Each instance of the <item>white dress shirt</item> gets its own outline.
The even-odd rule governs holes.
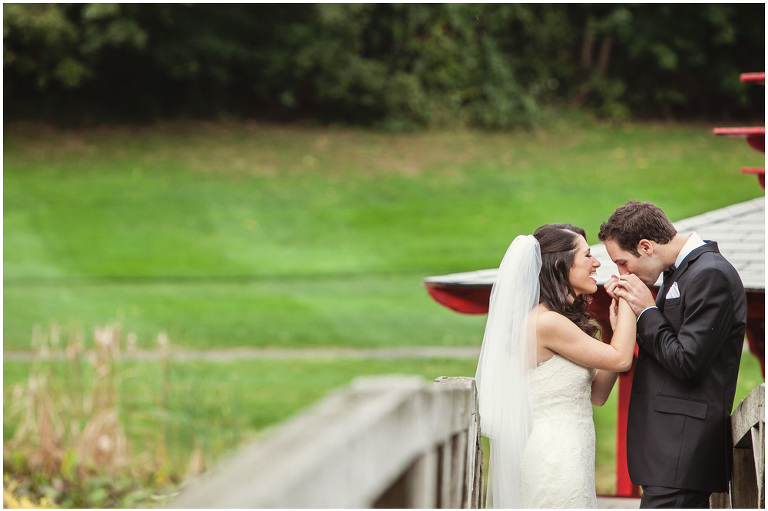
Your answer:
[[[692,232],[689,237],[687,241],[683,247],[680,251],[675,261],[675,267],[679,267],[682,263],[685,258],[694,250],[706,244],[696,232]]]

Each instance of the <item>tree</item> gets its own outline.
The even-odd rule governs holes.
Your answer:
[[[6,118],[26,117],[137,120],[173,117],[303,119],[389,127],[396,129],[457,124],[491,128],[505,128],[536,123],[544,110],[577,108],[608,118],[708,116],[721,119],[763,111],[762,91],[739,84],[738,73],[757,70],[764,65],[764,6],[756,4],[5,4],[3,21]]]

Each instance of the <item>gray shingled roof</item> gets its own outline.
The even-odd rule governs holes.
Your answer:
[[[688,234],[695,230],[703,239],[717,241],[720,251],[734,266],[740,275],[746,290],[765,291],[765,197],[760,197],[749,201],[733,205],[672,223],[681,234]],[[425,282],[451,283],[461,285],[492,285],[496,278],[497,268],[444,275],[426,278]],[[602,284],[613,274],[617,274],[617,268],[608,255],[605,246],[601,243],[591,246],[592,254],[600,260],[601,266],[598,270],[598,284]],[[656,284],[661,284],[661,278]]]

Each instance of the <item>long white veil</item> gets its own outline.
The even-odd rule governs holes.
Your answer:
[[[500,265],[496,280],[492,288],[488,316],[476,374],[482,435],[489,437],[490,449],[488,484],[486,508],[522,508],[521,489],[522,455],[532,426],[532,413],[527,375],[536,365],[536,312],[539,299],[539,275],[541,267],[540,245],[534,236],[530,235],[516,237],[509,247]]]

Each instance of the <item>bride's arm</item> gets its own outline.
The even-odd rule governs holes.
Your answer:
[[[619,372],[603,370],[598,370],[592,384],[591,401],[593,405],[599,406],[603,406],[609,397],[616,380]],[[614,298],[612,302],[610,312],[610,319],[612,328],[616,330],[619,313],[619,306]],[[622,317],[622,322],[631,321],[628,317]],[[620,301],[628,305],[628,303],[622,299]],[[632,347],[634,355],[634,343]]]
[[[592,383],[591,394],[591,404],[598,406],[603,406],[606,402],[611,392],[619,373],[617,372],[602,370],[598,370]]]
[[[560,314],[549,311],[539,313],[537,319],[537,334],[539,346],[546,348],[582,366],[613,372],[623,372],[629,370],[633,360],[635,341],[635,315],[628,303],[622,299],[617,303],[612,303],[611,321],[614,331],[609,345],[585,333],[566,317]]]

